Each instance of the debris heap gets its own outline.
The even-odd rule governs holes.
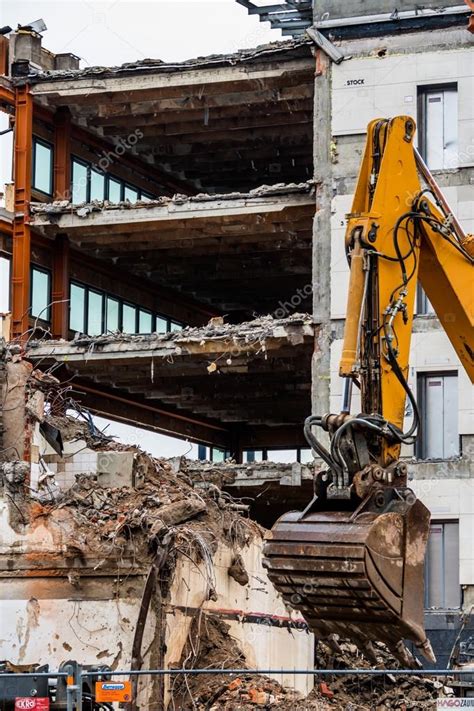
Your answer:
[[[192,697],[196,711],[235,711],[250,711],[258,707],[283,711],[386,711],[390,709],[417,710],[434,708],[435,699],[454,696],[453,689],[445,683],[432,677],[386,674],[378,676],[351,674],[350,669],[371,668],[353,645],[341,643],[342,654],[334,654],[323,642],[317,645],[316,660],[318,668],[349,670],[347,674],[339,676],[315,676],[315,688],[307,698],[303,698],[292,690],[282,687],[275,679],[243,673],[239,676],[220,674],[179,677],[173,683],[171,708],[175,711],[184,711],[188,708]],[[245,656],[230,635],[228,626],[218,618],[208,616],[194,620],[180,666],[198,669],[227,669],[246,668]],[[381,667],[398,668],[398,663],[380,644],[377,649]]]

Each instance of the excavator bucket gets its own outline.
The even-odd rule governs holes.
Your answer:
[[[384,489],[371,496],[355,511],[324,511],[305,514],[291,512],[282,516],[267,535],[264,551],[264,563],[271,581],[289,605],[300,611],[318,638],[351,639],[371,661],[376,663],[372,642],[383,641],[403,666],[416,667],[416,661],[404,644],[404,640],[412,641],[428,660],[435,661],[423,624],[424,572],[424,557],[429,529],[430,513],[410,490]]]

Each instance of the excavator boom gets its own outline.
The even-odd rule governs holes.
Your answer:
[[[407,486],[407,466],[400,458],[401,444],[414,445],[420,421],[417,405],[408,382],[409,358],[417,284],[419,279],[465,369],[474,381],[473,238],[465,234],[413,144],[416,123],[410,117],[400,116],[390,120],[378,119],[369,124],[365,149],[351,211],[348,216],[345,243],[350,272],[344,340],[339,370],[345,385],[341,413],[306,418],[305,437],[325,466],[314,475],[314,498],[303,512],[290,512],[279,519],[267,537],[264,554],[269,577],[290,605],[300,610],[318,637],[351,639],[374,664],[376,659],[373,642],[383,641],[404,666],[413,666],[417,663],[403,642],[410,639],[427,659],[435,661],[423,624],[424,557],[429,531],[430,513]],[[351,414],[352,385],[360,388],[361,414]],[[329,449],[314,434],[317,427],[329,433]],[[407,425],[405,416],[407,400],[413,415]]]

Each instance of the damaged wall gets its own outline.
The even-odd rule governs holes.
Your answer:
[[[229,625],[229,644],[237,644],[242,654],[241,665],[256,668],[313,668],[314,640],[303,620],[287,610],[268,579],[262,564],[263,529],[244,516],[248,507],[237,502],[215,485],[215,478],[196,474],[196,465],[188,466],[186,460],[155,460],[135,447],[120,446],[96,433],[86,422],[49,416],[45,420],[62,431],[63,454],[54,454],[37,429],[32,446],[37,452],[39,460],[31,465],[35,474],[28,489],[22,480],[8,483],[9,495],[0,500],[0,525],[4,534],[0,546],[0,611],[2,618],[2,637],[11,663],[19,664],[49,663],[53,669],[69,658],[85,664],[106,664],[115,669],[157,667],[179,664],[193,620],[217,618]],[[164,693],[169,700],[174,690],[168,679],[165,690],[158,678],[151,683],[143,679],[139,685],[139,695],[146,708]],[[312,676],[278,675],[278,680],[306,695],[312,689]],[[150,577],[159,555],[161,560],[158,576]],[[145,619],[139,612],[145,603]]]

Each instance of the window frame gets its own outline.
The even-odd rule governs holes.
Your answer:
[[[100,202],[106,200],[106,196],[108,192],[108,175],[104,172],[98,169],[91,164],[89,164],[88,169],[88,176],[87,180],[88,184],[88,203],[92,200],[97,200]],[[103,189],[103,195],[102,200],[99,198],[92,198],[92,174],[94,173],[102,177],[104,182]]]
[[[120,202],[125,201],[125,191],[127,188],[137,193],[137,202],[144,198],[148,201],[157,199],[153,194],[130,182],[111,173],[103,171],[90,161],[86,160],[75,154],[71,154],[71,180],[70,189],[72,198],[74,187],[73,175],[74,167],[74,162],[86,168],[87,181],[86,186],[86,197],[85,202],[88,203],[91,201],[91,177],[92,171],[104,175],[104,195],[103,200],[110,201],[110,180],[120,185]]]
[[[436,313],[427,296],[422,287],[420,282],[417,283],[416,300],[416,311],[415,316],[422,316],[432,318],[436,318]],[[431,305],[432,311],[429,311],[427,308],[428,304]]]
[[[107,290],[101,289],[76,279],[71,279],[69,287],[69,296],[70,302],[68,324],[68,330],[74,333],[75,329],[70,328],[71,302],[71,288],[74,286],[84,289],[84,312],[83,316],[84,332],[86,336],[89,329],[89,291],[102,295],[102,319],[101,323],[102,333],[107,333],[107,301],[110,299],[118,303],[118,328],[119,332],[124,333],[123,326],[123,309],[125,305],[135,309],[135,334],[146,335],[150,335],[156,333],[157,319],[164,321],[167,329],[165,333],[160,333],[157,335],[165,335],[171,333],[171,323],[178,325],[183,329],[187,324],[178,321],[167,316],[162,313],[133,302]],[[151,315],[151,325],[152,329],[149,334],[145,333],[140,334],[140,312],[144,312]]]
[[[68,330],[74,332],[78,332],[76,329],[71,328],[71,312],[72,302],[71,291],[73,286],[84,290],[83,313],[83,330],[79,332],[85,334],[87,333],[88,302],[88,287],[84,284],[75,280],[71,280],[69,284],[69,300],[68,323]]]
[[[34,135],[33,140],[32,161],[31,186],[32,190],[46,196],[51,197],[53,196],[54,188],[54,144],[38,136]],[[36,145],[40,145],[50,150],[50,155],[49,192],[46,192],[40,188],[39,188],[34,184],[35,178],[37,158],[36,153]]]
[[[71,172],[71,184],[70,186],[71,202],[73,202],[74,186],[73,173],[74,175],[74,163],[81,165],[86,168],[86,192],[85,203],[90,203],[90,164],[86,161],[74,155],[71,155],[71,164],[70,168]]]
[[[4,259],[8,264],[8,276],[6,281],[7,285],[7,290],[6,288],[7,296],[7,303],[6,310],[2,313],[7,313],[11,312],[12,302],[12,290],[11,286],[12,272],[12,255],[8,253],[0,251],[0,259]]]
[[[88,335],[92,337],[96,337],[104,333],[105,321],[105,310],[106,294],[101,290],[97,288],[93,287],[85,287],[85,335]],[[92,293],[101,297],[101,302],[100,327],[100,334],[89,334],[89,316],[90,294]]]
[[[106,197],[107,201],[111,202],[110,199],[110,181],[112,181],[119,184],[120,192],[120,202],[122,202],[124,198],[124,182],[120,179],[114,176],[109,174],[105,174],[106,178]]]
[[[419,432],[415,442],[415,456],[417,460],[423,461],[427,461],[431,459],[440,459],[443,461],[448,461],[454,459],[462,454],[462,446],[461,448],[462,439],[458,430],[458,453],[454,455],[438,458],[426,453],[426,443],[424,431],[426,416],[426,379],[431,377],[436,378],[454,377],[457,379],[459,388],[459,371],[457,367],[449,370],[420,370],[416,372],[416,391],[417,395],[416,399],[420,415],[420,419]],[[456,413],[457,418],[459,415],[459,408]]]
[[[455,607],[447,607],[446,605],[439,607],[428,607],[430,591],[428,586],[429,578],[429,563],[428,546],[429,538],[428,538],[425,562],[424,571],[424,606],[425,610],[457,610],[462,608],[462,586],[459,581],[460,573],[460,532],[461,530],[459,518],[444,518],[430,521],[430,535],[432,526],[443,526],[442,540],[443,556],[442,555],[443,569],[443,580],[439,582],[442,583],[443,601],[445,604],[446,592],[445,586],[446,578],[446,562],[445,549],[446,539],[445,526],[451,524],[457,524],[458,528],[458,558],[457,562],[458,568],[458,605]]]
[[[419,139],[418,144],[418,149],[424,161],[427,162],[427,136],[428,138],[426,111],[426,98],[429,93],[450,90],[456,91],[459,100],[458,82],[449,81],[444,83],[424,84],[417,85],[417,119],[418,135]],[[442,168],[441,170],[447,170]]]
[[[272,461],[268,459],[268,453],[275,451],[296,450],[296,462],[302,463],[302,452],[307,450],[311,451],[311,448],[307,446],[269,446],[265,447],[245,448],[242,453],[256,452],[262,454],[262,460],[250,460],[250,463],[254,462],[265,461]]]
[[[35,264],[31,264],[30,269],[30,283],[29,316],[33,319],[47,323],[51,323],[52,290],[52,271],[49,269],[40,265]],[[33,314],[33,291],[34,271],[47,275],[47,299],[46,316],[38,315]],[[44,311],[44,308],[41,312],[41,315]]]

